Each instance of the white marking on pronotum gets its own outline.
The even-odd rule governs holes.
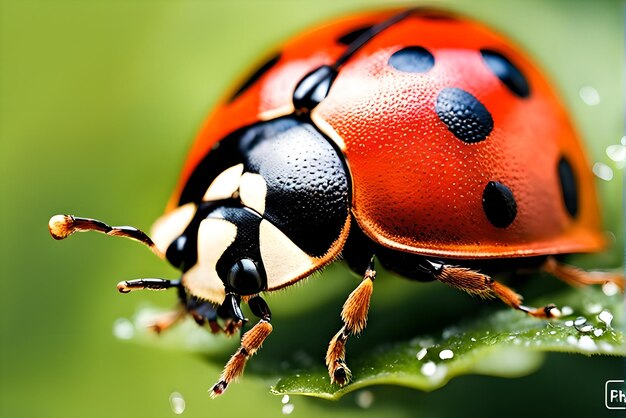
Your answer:
[[[240,180],[244,169],[243,164],[238,164],[225,170],[216,177],[208,188],[203,197],[202,201],[211,201],[231,198],[236,193],[239,188]]]
[[[252,173],[244,173],[241,177],[240,181],[239,192],[240,198],[243,204],[248,207],[253,209],[262,215],[264,215],[267,191],[267,184],[261,175]]]
[[[216,264],[224,252],[232,243],[235,239],[237,234],[237,227],[232,223],[223,219],[213,218],[207,218],[200,223],[198,234],[198,256],[197,263],[183,275],[183,282],[193,295],[203,298],[216,303],[222,303],[225,295],[224,286],[216,271]]]
[[[267,275],[268,285],[268,290],[279,288],[291,282],[295,279],[303,276],[314,269],[315,266],[312,259],[286,236],[283,232],[266,220],[262,220],[260,224],[260,249],[262,261]]]
[[[152,240],[160,251],[165,254],[170,244],[183,233],[191,221],[197,209],[195,204],[191,203],[188,203],[175,209],[159,218],[154,224],[151,230]]]

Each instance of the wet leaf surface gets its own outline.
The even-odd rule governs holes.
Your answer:
[[[271,389],[274,394],[304,395],[336,400],[348,393],[373,385],[400,385],[426,391],[438,389],[455,377],[474,374],[514,378],[530,374],[541,366],[545,352],[575,353],[586,356],[595,355],[626,356],[626,347],[621,326],[621,295],[608,296],[599,289],[566,289],[529,301],[538,306],[553,302],[562,310],[564,316],[555,320],[539,320],[496,304],[493,309],[481,309],[472,315],[448,313],[452,308],[441,311],[427,332],[412,335],[408,332],[400,332],[398,339],[391,338],[397,330],[389,330],[383,333],[374,326],[371,335],[358,339],[351,339],[348,346],[347,361],[353,373],[353,381],[343,388],[331,385],[322,360],[326,342],[316,330],[309,333],[301,328],[302,319],[294,311],[288,320],[284,319],[259,355],[250,362],[245,375],[257,375],[274,384]],[[237,345],[238,340],[212,335],[191,321],[185,321],[170,331],[159,336],[147,331],[145,326],[158,314],[154,309],[146,308],[139,311],[132,321],[120,320],[121,333],[118,337],[139,343],[200,353],[210,361],[218,364],[224,362]],[[317,306],[317,315],[322,323],[331,322],[338,312]],[[379,317],[388,317],[387,307],[376,307]],[[426,291],[422,298],[426,300],[433,299],[437,294]],[[382,298],[389,299],[388,291],[382,288]],[[434,304],[443,304],[435,299]],[[294,299],[303,296],[295,294]],[[296,333],[297,339],[290,338]]]

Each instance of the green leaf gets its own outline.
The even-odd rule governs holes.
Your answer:
[[[429,392],[442,387],[454,377],[475,374],[512,378],[527,375],[539,368],[546,352],[566,352],[587,355],[605,355],[626,356],[623,333],[620,329],[622,300],[620,295],[607,296],[598,288],[570,289],[529,301],[531,305],[540,306],[555,302],[564,315],[558,320],[539,320],[494,302],[492,308],[482,307],[481,313],[471,316],[450,314],[454,300],[444,299],[432,301],[436,305],[444,307],[428,321],[433,323],[430,334],[418,335],[403,341],[389,340],[395,336],[393,330],[382,336],[373,336],[380,328],[366,329],[363,340],[351,339],[348,345],[347,362],[353,373],[353,382],[342,388],[331,384],[322,358],[326,343],[324,330],[306,331],[301,328],[303,319],[314,314],[318,322],[334,327],[339,325],[336,309],[317,305],[307,307],[302,298],[314,293],[324,299],[322,282],[313,281],[302,288],[293,290],[289,299],[305,311],[299,313],[294,306],[290,314],[283,309],[283,317],[277,317],[275,331],[260,354],[253,358],[246,370],[246,378],[256,375],[276,383],[271,389],[274,394],[304,395],[335,400],[350,392],[372,385],[400,385]],[[212,335],[189,319],[161,335],[148,331],[146,326],[160,313],[153,308],[145,307],[138,311],[132,321],[120,319],[113,330],[117,336],[141,344],[200,353],[209,361],[221,367],[238,346],[238,338],[227,338],[222,335]],[[373,309],[379,309],[391,300],[406,306],[384,286],[378,286],[379,303]],[[425,309],[425,300],[431,300],[441,294],[441,289],[433,288],[430,294],[426,288],[420,291],[421,298],[416,302]],[[357,343],[374,344],[360,350],[353,345]],[[378,311],[371,315],[387,316],[389,311]],[[336,297],[342,297],[349,290],[341,288]],[[461,294],[462,301],[471,299]],[[341,274],[340,268],[331,274]],[[399,308],[392,304],[393,312]]]
[[[545,352],[567,352],[587,355],[602,354],[626,356],[623,332],[615,328],[615,323],[620,316],[621,298],[617,296],[608,297],[596,289],[576,289],[552,298],[566,315],[557,320],[537,320],[510,309],[505,309],[490,315],[486,315],[445,328],[437,336],[418,336],[408,341],[379,346],[356,358],[348,356],[349,365],[353,373],[353,382],[342,388],[331,385],[325,368],[317,367],[282,376],[272,390],[275,394],[297,394],[332,399],[337,399],[350,392],[371,385],[400,385],[428,391],[442,387],[451,379],[459,375],[478,374],[506,377],[516,377],[531,373],[539,367]]]

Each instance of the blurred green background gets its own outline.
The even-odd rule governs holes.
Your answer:
[[[115,320],[130,316],[147,303],[165,308],[173,305],[176,296],[170,293],[118,294],[114,285],[120,280],[141,277],[176,277],[176,272],[135,243],[88,234],[58,243],[49,238],[46,220],[55,213],[72,213],[148,229],[164,208],[194,135],[216,99],[241,78],[264,53],[283,40],[321,21],[357,10],[390,5],[382,0],[255,1],[123,0],[62,1],[5,0],[0,3],[0,135],[1,203],[0,358],[0,416],[5,417],[173,417],[168,398],[172,392],[180,392],[187,402],[183,416],[282,416],[281,398],[270,394],[260,366],[252,366],[242,381],[217,400],[210,400],[206,391],[215,381],[230,350],[202,355],[163,348],[159,343],[142,345],[116,339],[112,331]],[[479,0],[436,3],[481,19],[519,43],[543,67],[564,98],[590,150],[590,160],[614,169],[612,181],[598,180],[606,226],[617,238],[616,246],[603,255],[579,260],[584,266],[619,267],[622,253],[621,170],[605,153],[606,146],[619,143],[623,133],[623,1]],[[371,388],[374,402],[368,409],[359,409],[352,394],[336,402],[292,396],[293,416],[453,416],[479,410],[482,416],[525,416],[536,413],[541,402],[557,403],[560,416],[618,416],[603,408],[604,380],[623,376],[622,360],[554,354],[537,374],[514,380],[466,376],[431,394],[395,387]],[[340,265],[304,286],[271,297],[276,329],[257,358],[259,365],[302,344],[318,344],[321,362],[325,345],[339,323],[319,320],[318,313],[335,318],[344,299],[357,282]],[[394,278],[378,281],[373,303],[384,307],[397,294],[442,296],[441,312],[431,314],[454,321],[454,315],[477,309],[480,303],[443,286],[417,285]],[[580,98],[580,89],[593,86],[601,101],[591,105]],[[376,328],[350,346],[375,344]],[[414,330],[433,325],[433,318],[416,318]],[[284,327],[291,332],[279,331],[286,318],[302,327]]]

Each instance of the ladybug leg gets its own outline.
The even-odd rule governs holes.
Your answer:
[[[171,311],[158,315],[148,327],[158,333],[161,333],[177,323],[188,314],[193,318],[198,325],[202,326],[208,323],[210,329],[212,333],[224,332],[229,335],[234,334],[241,326],[241,321],[238,319],[233,319],[234,314],[224,311],[221,316],[226,320],[226,325],[223,329],[217,322],[218,315],[218,311],[212,303],[188,296],[180,280],[172,280],[153,278],[144,278],[132,280],[122,281],[118,283],[117,288],[120,293],[127,293],[137,290],[166,290],[174,287],[178,290],[179,302],[178,306]]]
[[[81,232],[94,231],[103,233],[110,236],[118,236],[128,238],[142,243],[150,248],[158,257],[163,258],[164,256],[154,243],[150,237],[142,231],[133,227],[127,226],[111,226],[101,221],[95,219],[78,217],[70,215],[56,215],[51,218],[49,222],[49,231],[53,238],[57,240],[61,240],[66,238],[76,232]]]
[[[210,391],[210,395],[214,398],[224,393],[230,383],[242,375],[246,364],[249,358],[259,350],[262,344],[272,331],[272,325],[270,324],[271,314],[269,307],[263,299],[257,295],[247,301],[253,313],[260,318],[259,322],[242,336],[241,340],[241,344],[239,348],[226,364],[218,382],[214,385]]]
[[[372,258],[368,267],[360,284],[349,296],[343,306],[341,316],[344,325],[332,339],[329,345],[326,355],[326,363],[330,377],[331,383],[336,383],[342,386],[348,383],[352,378],[351,372],[345,361],[345,347],[347,340],[350,335],[358,335],[366,327],[371,295],[373,291],[373,282],[376,276],[376,272],[374,269],[374,263]]]
[[[553,257],[548,257],[545,262],[541,267],[542,270],[563,281],[571,286],[580,287],[590,285],[616,286],[624,293],[624,277],[620,274],[608,272],[589,272],[576,267],[561,263]]]
[[[510,288],[494,280],[490,277],[477,271],[462,267],[434,263],[430,262],[433,267],[433,276],[439,281],[457,289],[464,291],[472,295],[476,295],[482,298],[488,299],[496,297],[512,308],[522,311],[532,316],[539,318],[555,318],[560,316],[560,312],[555,305],[548,305],[544,307],[537,308],[529,307],[522,305],[522,297]]]

